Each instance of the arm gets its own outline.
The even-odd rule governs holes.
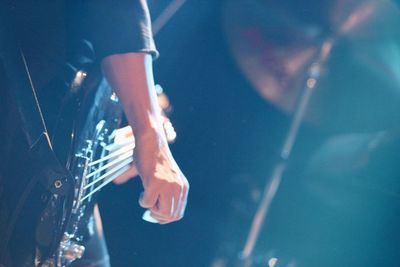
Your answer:
[[[182,218],[186,205],[187,196],[189,187],[187,180],[176,163],[169,149],[162,122],[161,112],[157,102],[157,98],[154,87],[152,68],[152,59],[150,55],[143,53],[128,53],[124,54],[117,54],[105,57],[102,61],[102,68],[105,75],[110,84],[115,90],[121,101],[127,118],[135,133],[137,167],[143,183],[144,192],[139,201],[141,206],[150,210],[152,217],[156,219],[161,223],[167,223],[178,220]]]

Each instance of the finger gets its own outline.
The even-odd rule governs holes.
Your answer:
[[[152,217],[153,215],[157,217],[157,219],[164,220],[171,220],[171,216],[165,216],[164,214],[160,213],[158,208],[154,207],[154,208],[149,209],[151,213]]]
[[[172,215],[175,219],[179,217],[180,213],[180,208],[182,204],[182,197],[184,193],[184,188],[180,187],[182,186],[177,186],[177,188],[174,192],[173,215]]]
[[[166,221],[171,220],[171,216],[167,215],[164,213],[160,211],[160,196],[159,194],[156,202],[153,206],[148,208],[150,214],[156,216],[157,219],[159,220]]]
[[[184,216],[184,214],[186,207],[188,194],[189,190],[189,186],[188,183],[186,183],[182,190],[181,198],[180,199],[178,208],[177,213],[177,218],[180,219]]]
[[[159,196],[155,187],[147,187],[141,195],[139,199],[139,203],[141,207],[151,209],[155,207]]]
[[[171,193],[163,193],[165,194],[160,194],[159,199],[159,210],[155,212],[160,216],[164,217],[167,219],[172,219],[174,200],[173,194]]]
[[[158,223],[162,225],[168,224],[177,221],[175,220],[169,220],[167,221],[159,221]]]
[[[166,224],[172,222],[174,221],[171,219],[165,219],[164,217],[160,216],[155,213],[151,212],[150,215],[155,221],[157,221],[158,224]]]
[[[162,218],[153,213],[148,209],[149,210],[146,210],[142,216],[142,218],[143,220],[151,223],[164,224],[168,223],[169,221]]]

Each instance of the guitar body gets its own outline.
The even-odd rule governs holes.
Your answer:
[[[32,164],[35,160],[21,153],[22,160],[17,163],[26,165],[12,170],[2,186],[4,193],[0,195],[0,254],[0,266],[11,267],[39,266],[58,267],[68,266],[83,255],[85,248],[85,244],[90,236],[88,228],[96,201],[96,192],[125,170],[132,160],[131,154],[126,155],[121,161],[118,157],[101,160],[109,154],[109,146],[113,144],[114,132],[120,125],[123,112],[118,99],[104,79],[84,82],[81,87],[70,90],[64,86],[65,90],[57,90],[53,86],[59,86],[60,82],[51,85],[49,89],[45,89],[39,94],[45,119],[48,125],[54,150],[58,159],[71,173],[73,186],[68,192],[68,197],[62,197],[51,193],[40,183],[31,183],[35,179],[28,174]],[[28,195],[21,199],[30,183],[32,184]],[[20,211],[16,216],[14,212],[18,207]],[[22,151],[27,151],[27,147],[21,147]]]
[[[58,158],[63,158],[64,164],[71,173],[75,183],[72,208],[69,218],[66,218],[66,225],[61,242],[58,248],[56,258],[58,262],[56,266],[67,266],[73,261],[80,258],[84,254],[85,243],[90,237],[89,223],[92,218],[94,206],[96,202],[96,193],[104,186],[110,182],[121,173],[126,170],[132,159],[129,157],[119,165],[121,162],[112,158],[108,160],[101,160],[109,154],[108,147],[113,144],[114,132],[120,125],[123,112],[117,97],[104,79],[102,79],[99,85],[92,89],[84,92],[82,100],[79,104],[78,113],[76,114],[73,131],[68,153],[65,145],[60,148],[59,153],[56,146],[57,143],[64,143],[57,140],[57,136],[62,136],[63,131],[59,131],[55,133],[55,151],[60,154]],[[96,160],[101,162],[93,164]]]

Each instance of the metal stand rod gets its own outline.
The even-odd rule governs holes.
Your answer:
[[[171,2],[157,18],[153,23],[152,28],[153,26],[153,34],[154,36],[158,34],[159,32],[165,25],[177,12],[183,5],[186,1],[187,0],[175,0]]]
[[[253,219],[252,223],[241,257],[244,262],[244,267],[250,267],[252,264],[252,255],[261,230],[262,226],[270,208],[272,202],[279,188],[283,174],[287,167],[287,162],[291,154],[295,142],[297,138],[299,129],[302,123],[312,94],[317,84],[320,73],[321,66],[326,62],[332,48],[333,40],[328,38],[322,45],[318,56],[314,63],[310,66],[305,88],[302,93],[297,106],[286,137],[280,152],[280,159],[273,169],[272,174],[269,179],[269,182],[265,185],[263,196]]]

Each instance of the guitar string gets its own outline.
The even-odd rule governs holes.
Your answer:
[[[120,162],[132,156],[133,154],[133,150],[129,151],[124,154],[123,154],[116,159],[117,160],[110,161],[106,164],[98,168],[92,172],[87,175],[86,176],[87,180],[88,179],[97,174]]]
[[[120,169],[128,165],[132,162],[133,162],[133,158],[128,158],[124,160],[121,163],[114,167],[110,169],[105,173],[99,177],[92,181],[86,185],[85,184],[84,189],[86,189],[90,187],[95,184],[104,179],[111,174],[115,173],[116,172]]]
[[[125,165],[127,166],[124,166],[118,170],[115,174],[108,178],[108,179],[93,190],[82,198],[80,201],[82,203],[83,201],[91,196],[98,191],[111,182],[116,178],[129,169],[129,164]]]
[[[124,172],[129,169],[129,165],[133,162],[133,158],[128,158],[133,155],[133,150],[135,147],[135,142],[134,138],[130,138],[131,140],[118,145],[123,147],[108,155],[104,157],[92,162],[87,165],[92,168],[94,165],[99,164],[114,157],[118,156],[122,154],[122,156],[115,160],[110,162],[91,173],[85,178],[89,178],[98,173],[106,169],[110,166],[112,166],[120,162],[122,162],[107,172],[88,184],[83,187],[86,189],[102,180],[107,180],[101,184],[94,189],[82,198],[80,201],[80,203],[95,193],[115,179],[119,176]],[[103,148],[106,150],[112,150],[116,144],[111,144]],[[114,174],[112,173],[116,173],[110,177],[109,175]]]
[[[121,148],[123,146],[130,144],[135,144],[135,138],[132,136],[129,137],[124,137],[124,142],[118,141],[120,142],[116,142],[115,139],[115,137],[113,137],[114,139],[114,143],[109,144],[103,148],[108,151],[113,151],[117,149],[117,148]]]
[[[128,152],[129,150],[133,150],[135,146],[135,143],[133,142],[128,142],[128,145],[124,146],[121,148],[112,153],[111,153],[104,157],[90,163],[87,165],[90,167],[100,163],[109,159],[117,156],[124,153]],[[107,149],[108,146],[104,148]]]
[[[124,172],[129,169],[130,162],[133,162],[133,158],[128,158],[133,155],[133,150],[135,146],[135,142],[134,138],[128,138],[128,141],[117,145],[122,147],[104,157],[101,158],[88,164],[89,167],[92,167],[97,164],[100,164],[105,161],[115,157],[119,158],[110,162],[105,165],[106,167],[102,166],[100,171],[98,169],[94,172],[98,173],[103,170],[107,169],[107,167],[112,166],[122,161],[121,163],[109,170],[104,174],[87,185],[84,186],[84,190],[85,189],[99,182],[108,178],[109,180],[101,184],[89,193],[83,197],[80,201],[81,202],[88,198],[91,195],[98,191],[107,184],[112,181]],[[113,150],[115,146],[115,143],[107,145],[103,148],[106,150]],[[95,174],[91,173],[85,177],[85,179],[89,178]],[[113,175],[111,177],[109,176],[114,173],[116,173]]]

